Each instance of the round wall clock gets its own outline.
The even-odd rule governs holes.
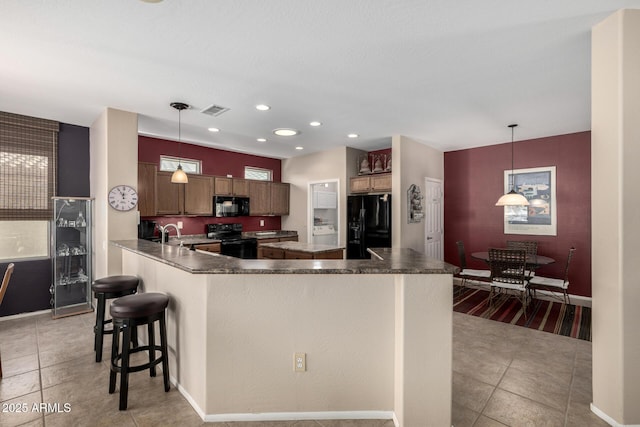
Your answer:
[[[136,207],[138,200],[138,195],[135,189],[130,186],[126,185],[119,185],[111,189],[108,196],[108,201],[110,206],[115,209],[119,211],[128,211]]]

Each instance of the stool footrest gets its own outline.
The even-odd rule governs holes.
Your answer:
[[[152,361],[141,365],[130,366],[127,368],[129,372],[137,372],[145,370],[160,364],[163,360],[164,355],[156,358]],[[122,354],[118,354],[113,360],[111,366],[111,370],[114,372],[121,373],[122,367],[117,362],[122,359]],[[142,346],[137,348],[129,350],[130,355],[137,352],[142,351],[149,350],[152,348],[149,346]],[[153,348],[156,351],[160,351],[162,350],[161,346],[154,345]]]

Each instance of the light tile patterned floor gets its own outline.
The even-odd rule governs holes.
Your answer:
[[[107,394],[105,380],[108,376],[108,364],[93,362],[93,313],[54,320],[44,315],[0,322],[0,343],[3,361],[4,378],[0,382],[0,401],[5,409],[13,408],[13,413],[0,413],[0,426],[166,426],[259,427],[393,427],[391,420],[365,420],[266,422],[204,423],[175,388],[164,394],[161,376],[153,378],[141,373],[130,376],[129,407],[128,411],[118,411],[118,394]],[[453,421],[455,426],[607,426],[588,410],[591,399],[591,343],[454,313],[453,402]],[[33,405],[41,402],[60,403],[59,412],[32,412]],[[16,413],[17,405],[28,408],[26,412]],[[71,404],[71,412],[65,412],[64,403]],[[110,354],[106,344],[104,354]]]

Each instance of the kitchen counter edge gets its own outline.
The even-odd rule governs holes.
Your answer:
[[[212,255],[189,250],[188,248],[157,243],[144,240],[120,240],[111,242],[112,245],[194,274],[454,274],[458,272],[458,267],[426,256],[412,249],[374,248],[370,249],[376,256],[369,260],[276,260],[262,259],[252,260],[235,258],[216,254]]]

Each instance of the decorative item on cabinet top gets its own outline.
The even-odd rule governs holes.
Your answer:
[[[391,154],[384,154],[368,153],[364,155],[358,156],[357,165],[358,175],[365,175],[389,172],[391,171]]]
[[[422,201],[424,197],[421,193],[420,187],[414,184],[412,184],[407,191],[407,205],[408,223],[420,223],[424,215],[422,205]]]

